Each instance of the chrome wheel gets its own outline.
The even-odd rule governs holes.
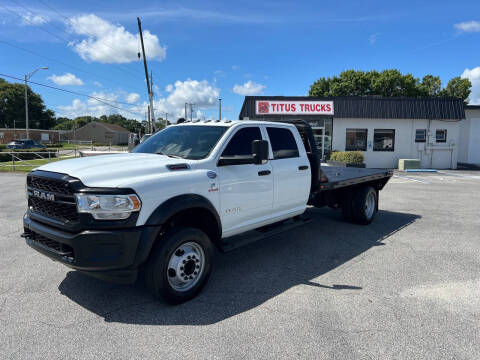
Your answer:
[[[205,267],[205,255],[202,246],[195,242],[186,242],[179,246],[173,253],[168,263],[167,274],[167,278],[170,285],[173,289],[179,292],[187,291],[196,285],[201,278]]]
[[[374,192],[370,191],[367,196],[366,198],[365,205],[365,215],[367,219],[373,218],[372,217],[375,211],[376,205],[376,197]]]

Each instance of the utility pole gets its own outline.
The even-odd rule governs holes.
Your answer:
[[[219,120],[220,120],[222,119],[221,114],[221,106],[222,100],[223,99],[219,98]]]
[[[142,51],[143,56],[145,73],[149,98],[149,119],[152,118],[155,119],[153,109],[153,103],[152,88],[149,80],[148,71],[145,53],[143,37],[140,18],[138,16],[137,19],[141,43]],[[153,123],[151,124],[152,128],[152,134],[155,130],[154,125]],[[151,117],[150,116],[151,113]]]
[[[185,115],[184,113],[185,117],[184,115],[185,120],[187,120],[187,103],[185,103]]]
[[[155,132],[156,128],[154,112],[154,109],[152,104],[151,110],[152,118],[151,116],[152,122],[152,134]],[[154,93],[153,90],[153,73],[151,70],[150,75],[150,86],[152,101],[153,102]]]
[[[150,105],[148,105],[148,110],[147,115],[148,113],[148,119],[147,121],[149,133],[151,134],[153,133],[152,131],[151,114]]]
[[[165,129],[168,125],[168,112],[166,112],[165,115]]]
[[[192,103],[188,104],[190,105],[190,116],[192,122],[193,120],[193,105]]]
[[[29,125],[28,106],[28,100],[27,83],[30,78],[39,70],[46,70],[49,68],[47,67],[42,67],[36,69],[30,73],[25,75],[25,101],[25,110],[26,130],[26,136],[28,140],[29,138]]]

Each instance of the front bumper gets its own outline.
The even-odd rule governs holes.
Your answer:
[[[28,245],[43,254],[70,267],[102,279],[118,283],[134,283],[137,277],[138,269],[146,260],[160,229],[154,226],[146,226],[109,230],[85,230],[78,233],[69,233],[44,224],[34,220],[26,214],[24,218],[24,236]]]

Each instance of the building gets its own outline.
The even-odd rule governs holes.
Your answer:
[[[74,131],[62,134],[62,139],[68,140],[91,141],[94,143],[117,145],[124,145],[128,144],[129,131],[126,129],[116,124],[105,123],[92,121]]]
[[[340,97],[326,98],[306,97],[246,96],[239,117],[241,119],[279,120],[286,119],[290,120],[299,119],[308,121],[313,129],[318,148],[324,159],[333,151],[349,151],[358,150],[364,153],[366,167],[397,168],[399,159],[420,158],[422,167],[439,169],[456,168],[459,151],[459,134],[460,124],[465,117],[463,100],[454,98],[414,98],[370,97]]]
[[[30,139],[34,140],[40,143],[58,143],[60,139],[59,131],[55,130],[29,129],[29,135]],[[27,133],[26,129],[0,128],[0,144],[6,144],[14,140],[19,139],[27,139]]]
[[[460,123],[460,132],[459,149],[458,162],[462,164],[469,165],[480,166],[480,105],[467,105],[465,108],[465,120]]]

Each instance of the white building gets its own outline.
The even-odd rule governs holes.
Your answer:
[[[366,167],[397,168],[399,159],[420,159],[422,168],[456,169],[460,150],[460,124],[465,123],[465,111],[462,99],[448,98],[427,98],[353,97],[319,98],[311,97],[254,97],[246,96],[239,119],[286,120],[305,120],[312,126],[319,151],[325,159],[331,151],[363,151]],[[480,126],[480,119],[477,119],[476,126]],[[480,142],[477,138],[477,147]]]
[[[460,122],[460,131],[459,148],[458,163],[480,166],[480,105],[467,105],[465,108],[465,120]]]

